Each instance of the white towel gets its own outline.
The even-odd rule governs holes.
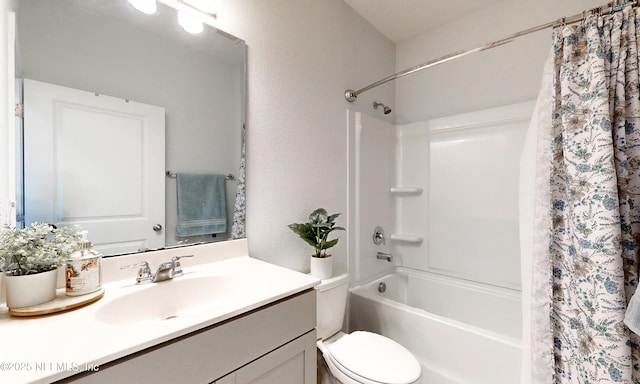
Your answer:
[[[640,296],[637,291],[631,298],[627,307],[625,315],[624,322],[629,328],[633,332],[640,335]]]

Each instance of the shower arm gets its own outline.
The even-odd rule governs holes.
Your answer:
[[[568,17],[564,17],[560,19],[517,32],[502,39],[470,49],[456,51],[440,57],[415,66],[382,79],[358,90],[345,90],[345,99],[350,102],[355,101],[358,95],[371,89],[391,81],[422,70],[428,68],[456,59],[475,53],[481,52],[490,49],[510,43],[520,37],[552,27],[556,27],[579,22],[585,19],[589,13],[598,14],[617,11],[628,5],[636,5],[636,0],[622,3],[618,1],[599,7]]]

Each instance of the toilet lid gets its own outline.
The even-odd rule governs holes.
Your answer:
[[[391,384],[404,384],[413,383],[421,377],[421,368],[416,358],[405,348],[393,340],[377,334],[363,331],[356,331],[341,338],[328,347],[330,354],[334,361],[344,368],[343,372],[349,376],[349,372],[372,381]]]

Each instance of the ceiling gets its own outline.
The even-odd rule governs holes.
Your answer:
[[[433,28],[469,14],[498,2],[502,0],[344,0],[352,8],[392,41],[398,43],[422,34]]]

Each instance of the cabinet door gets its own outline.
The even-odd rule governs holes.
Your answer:
[[[216,381],[214,384],[270,384],[274,383],[283,384],[310,384],[315,383],[316,377],[316,348],[315,331],[312,331],[290,342],[232,373]]]

